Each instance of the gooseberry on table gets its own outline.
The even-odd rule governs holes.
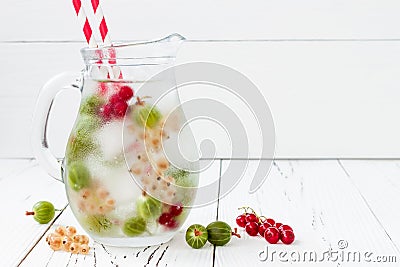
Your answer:
[[[208,241],[212,244],[218,246],[222,246],[228,243],[231,239],[232,235],[234,235],[240,238],[240,236],[237,232],[237,229],[233,232],[231,227],[226,223],[222,221],[216,221],[211,223],[206,227],[208,234]]]
[[[199,224],[193,224],[187,229],[185,237],[187,244],[191,247],[195,249],[198,249],[202,247],[206,244],[208,238],[208,234],[207,229],[203,226]]]
[[[55,214],[55,210],[54,206],[51,202],[45,201],[40,201],[36,203],[35,203],[32,209],[34,211],[26,211],[25,215],[29,216],[33,216],[34,220],[41,224],[46,224],[52,220],[54,218]]]

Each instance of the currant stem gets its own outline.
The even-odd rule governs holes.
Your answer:
[[[28,216],[35,215],[35,212],[31,211],[26,211],[25,215]]]
[[[244,213],[242,214],[246,214],[246,212],[247,208],[245,207],[241,207],[237,209],[240,210],[244,210]]]
[[[262,215],[259,217],[258,217],[262,223],[263,222],[268,218]]]
[[[242,210],[244,210],[244,214],[247,213],[248,208],[251,212],[252,213],[255,215],[256,215],[257,218],[260,218],[254,210],[255,209],[250,208],[252,207],[245,206],[243,207],[238,208],[238,210],[244,209]]]
[[[138,105],[142,105],[145,103],[140,99],[141,98],[137,96],[136,99],[137,99],[136,104]]]
[[[258,219],[259,217],[255,211],[253,211],[255,210],[250,207],[247,208],[250,209],[252,213],[256,215],[257,217]]]

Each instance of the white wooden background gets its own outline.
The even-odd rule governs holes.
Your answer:
[[[214,162],[210,168],[200,174],[200,183],[206,184],[220,178],[220,184],[210,194],[221,199],[207,206],[193,209],[183,227],[171,241],[161,245],[139,248],[120,248],[105,246],[90,240],[91,249],[89,255],[80,255],[50,250],[44,238],[59,225],[75,225],[80,233],[84,233],[67,205],[67,200],[64,191],[64,185],[49,177],[35,161],[20,159],[7,160],[1,159],[0,164],[0,185],[3,190],[0,196],[1,203],[14,203],[4,207],[3,212],[7,215],[7,219],[0,220],[0,229],[4,229],[0,244],[1,266],[55,266],[109,267],[122,266],[143,266],[154,267],[181,266],[216,267],[267,266],[280,267],[284,266],[353,267],[364,267],[399,266],[400,252],[400,232],[399,227],[400,217],[394,215],[399,207],[399,192],[400,160],[274,160],[268,179],[255,194],[247,194],[248,186],[254,175],[259,162],[251,159],[240,183],[225,197],[219,196],[220,188],[228,181],[221,177],[230,164],[243,164],[238,160],[219,160]],[[269,246],[270,252],[275,251],[275,260],[271,262],[271,253],[267,262],[258,260],[259,252],[264,249],[267,243],[260,237],[249,237],[241,228],[242,239],[233,238],[226,246],[216,247],[208,243],[201,249],[195,250],[189,247],[184,240],[185,231],[190,224],[197,223],[205,225],[216,219],[222,220],[234,226],[239,206],[251,205],[257,212],[281,222],[289,224],[295,229],[296,241],[290,246],[279,244]],[[50,224],[41,225],[23,215],[37,200],[49,199],[59,208],[63,209]],[[321,261],[323,251],[341,251],[337,244],[340,239],[349,243],[345,253],[364,252],[372,253],[368,264],[362,259],[358,262],[343,260]],[[308,252],[317,252],[318,262],[283,262],[278,259],[278,252],[301,253]],[[385,263],[372,262],[379,256],[394,257]]]
[[[215,0],[192,1],[177,0],[163,1],[102,0],[112,36],[114,40],[138,40],[159,38],[176,31],[188,38],[178,56],[178,62],[209,61],[228,65],[247,75],[260,89],[268,101],[275,120],[276,134],[276,158],[387,158],[400,156],[400,127],[398,121],[400,92],[399,87],[400,55],[400,2],[395,0],[283,0],[279,1],[265,0],[242,1],[232,0]],[[54,1],[3,0],[0,12],[0,70],[1,80],[0,101],[0,157],[32,157],[30,146],[30,122],[36,97],[41,86],[53,75],[65,70],[80,70],[82,66],[79,50],[84,44],[70,0]],[[64,95],[57,104],[51,129],[51,144],[56,154],[62,156],[67,135],[73,121],[77,95]],[[228,156],[228,146],[222,140],[218,145],[218,157]],[[259,140],[255,133],[251,136],[253,147],[258,148]],[[192,91],[183,97],[196,97],[200,92]],[[198,136],[208,136],[206,131],[198,131]],[[238,112],[245,114],[246,110],[238,108]],[[251,150],[252,156],[257,156],[256,150]]]

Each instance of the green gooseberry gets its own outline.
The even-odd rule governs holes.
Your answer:
[[[86,225],[89,231],[97,233],[105,232],[111,229],[112,225],[112,223],[109,218],[108,218],[104,215],[90,215],[88,216],[87,216],[84,222]]]
[[[53,204],[47,201],[38,201],[33,207],[33,211],[27,211],[25,215],[29,216],[33,215],[33,217],[38,223],[42,224],[46,224],[52,220],[54,218],[55,214],[55,209]]]
[[[105,102],[100,96],[96,95],[92,95],[83,100],[81,104],[80,111],[79,109],[80,114],[95,115],[96,115],[100,108]]]
[[[67,149],[67,157],[71,160],[75,160],[82,159],[89,154],[98,149],[98,145],[94,141],[92,136],[94,131],[96,131],[101,125],[101,120],[93,116],[83,115],[79,117],[79,118],[74,131],[71,136]]]
[[[239,236],[235,233],[232,233],[232,230],[230,226],[226,223],[222,221],[216,221],[211,223],[207,226],[208,237],[208,241],[212,244],[218,246],[222,246],[226,244],[230,241],[232,234]]]
[[[158,124],[162,117],[161,113],[156,107],[149,104],[144,104],[142,105],[137,105],[135,110],[134,113],[134,118],[137,124],[151,128],[152,128]]]
[[[132,217],[125,221],[125,222],[122,229],[123,233],[128,236],[131,237],[137,236],[143,233],[146,229],[146,221],[141,217]]]
[[[160,215],[162,210],[162,206],[161,202],[154,198],[149,196],[143,196],[137,200],[137,214],[141,217],[147,220],[148,219],[154,218],[159,216]]]
[[[173,166],[172,166],[166,171],[166,175],[172,176],[174,179],[174,184],[181,187],[193,187],[195,186],[194,182],[190,179],[190,172],[184,169],[180,169]]]
[[[68,179],[69,185],[73,190],[77,191],[81,190],[81,189],[89,186],[90,182],[90,173],[87,167],[82,163],[78,161],[72,163],[67,167],[68,175]]]
[[[207,229],[203,226],[199,224],[193,224],[187,229],[185,237],[187,244],[191,247],[195,249],[199,249],[205,245],[208,239],[208,234]]]

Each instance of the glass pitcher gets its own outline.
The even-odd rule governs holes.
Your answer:
[[[175,34],[157,41],[116,45],[112,47],[94,48],[83,48],[81,52],[86,66],[77,80],[76,74],[62,74],[49,81],[41,91],[37,103],[34,119],[33,143],[35,156],[41,165],[54,177],[64,182],[70,206],[77,220],[93,239],[104,244],[116,246],[147,246],[166,242],[171,239],[186,219],[195,196],[198,183],[198,159],[197,148],[192,133],[186,123],[176,88],[173,66],[177,51],[184,38]],[[56,94],[63,89],[72,89],[79,90],[81,94],[81,102],[77,118],[68,141],[65,157],[61,163],[51,153],[48,147],[46,133],[48,117]]]

